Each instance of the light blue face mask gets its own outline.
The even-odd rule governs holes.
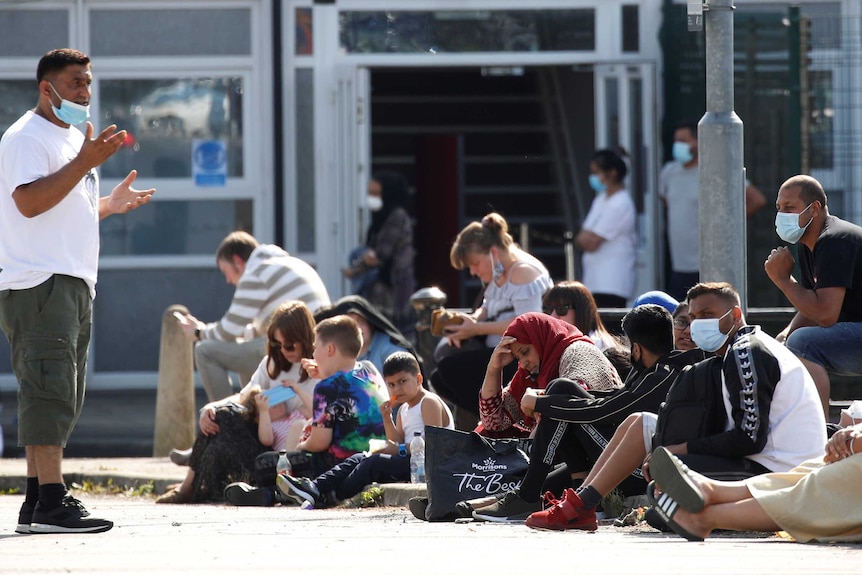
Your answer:
[[[799,216],[810,208],[811,202],[805,209],[798,213],[786,213],[778,212],[776,215],[775,224],[777,235],[784,241],[791,244],[797,243],[813,220],[813,218],[803,227],[799,227]]]
[[[606,192],[606,185],[601,180],[599,175],[595,174],[589,174],[589,183],[591,187],[596,193],[600,194]]]
[[[707,352],[714,352],[720,349],[728,339],[730,332],[727,335],[721,332],[719,324],[722,319],[731,313],[732,309],[719,318],[703,319],[696,319],[691,322],[690,327],[691,338],[700,349]]]
[[[496,281],[500,279],[503,275],[505,270],[503,265],[501,261],[497,260],[495,261],[493,254],[489,252],[492,274],[492,281]]]
[[[59,120],[67,124],[74,125],[80,124],[90,117],[89,110],[89,106],[82,105],[62,98],[50,82],[49,84],[54,92],[60,99],[61,103],[59,108],[51,104],[53,112]]]
[[[686,164],[692,161],[693,157],[690,145],[684,142],[679,141],[675,141],[672,148],[672,153],[674,160],[682,164]]]

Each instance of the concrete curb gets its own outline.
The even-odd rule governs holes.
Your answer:
[[[64,459],[64,479],[68,485],[75,483],[82,485],[88,482],[97,485],[106,486],[111,485],[126,489],[152,484],[157,495],[165,492],[168,485],[181,482],[185,476],[187,468],[175,465],[167,458],[101,458],[97,459]],[[426,484],[395,483],[377,485],[383,492],[383,505],[391,507],[405,507],[409,499],[416,496],[426,496]],[[0,459],[0,490],[5,491],[16,489],[23,493],[26,487],[26,462],[21,459],[7,459]]]

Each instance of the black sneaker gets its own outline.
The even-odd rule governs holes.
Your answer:
[[[257,488],[243,482],[236,482],[228,485],[224,491],[224,497],[230,503],[236,506],[273,506],[275,503],[275,497],[271,488]]]
[[[18,522],[15,532],[21,534],[30,534],[30,523],[31,525],[34,510],[34,506],[25,501],[22,505],[19,511]]]
[[[294,501],[299,505],[308,503],[316,507],[321,507],[323,503],[322,498],[318,489],[311,479],[299,477],[300,478],[280,474],[276,480],[278,490],[285,496]]]
[[[413,497],[408,500],[408,508],[415,517],[423,521],[427,521],[426,514],[426,510],[429,504],[429,499],[426,497]]]
[[[518,491],[512,491],[507,493],[498,502],[486,507],[481,508],[472,512],[473,518],[486,521],[506,523],[523,523],[531,514],[542,510],[543,504],[541,499],[535,502],[527,502],[521,498]]]
[[[79,500],[67,494],[58,507],[47,511],[42,511],[40,502],[35,506],[29,533],[40,534],[71,533],[98,533],[110,530],[113,526],[113,522],[106,520],[89,517],[89,513]]]

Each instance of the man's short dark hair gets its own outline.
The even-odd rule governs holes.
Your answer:
[[[394,375],[400,372],[405,372],[415,376],[420,373],[420,367],[418,362],[414,356],[410,353],[405,351],[397,351],[389,355],[385,360],[382,369],[384,377]]]
[[[815,201],[819,201],[824,208],[827,204],[827,196],[822,186],[819,181],[812,177],[807,175],[798,175],[790,178],[781,185],[781,190],[791,188],[798,187],[800,191],[800,197],[804,203],[809,204]]]
[[[663,356],[673,350],[674,346],[673,335],[673,322],[671,314],[662,306],[655,304],[644,304],[634,308],[625,315],[622,320],[622,329],[632,344],[638,343],[650,352],[659,356]]]
[[[698,126],[697,122],[689,121],[683,121],[678,123],[674,127],[674,132],[681,129],[685,129],[689,131],[693,138],[698,139]]]
[[[41,82],[48,75],[61,71],[71,65],[88,65],[90,61],[89,57],[80,51],[69,48],[50,50],[40,60],[37,67],[37,82]]]
[[[725,282],[701,282],[689,289],[686,296],[686,300],[690,302],[694,298],[709,294],[713,294],[730,304],[736,306],[741,306],[741,301],[738,293],[734,287],[729,283]]]
[[[252,252],[259,246],[259,242],[250,234],[244,231],[234,231],[227,236],[221,243],[218,248],[216,255],[216,261],[224,260],[233,263],[233,256],[237,254],[243,261],[247,262]]]

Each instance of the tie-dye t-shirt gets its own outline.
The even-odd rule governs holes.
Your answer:
[[[360,362],[354,370],[340,372],[318,383],[314,391],[312,425],[332,429],[333,435],[331,444],[328,451],[339,460],[369,449],[369,438],[386,439],[385,430],[379,406],[387,397],[383,380],[378,371],[368,362]]]

